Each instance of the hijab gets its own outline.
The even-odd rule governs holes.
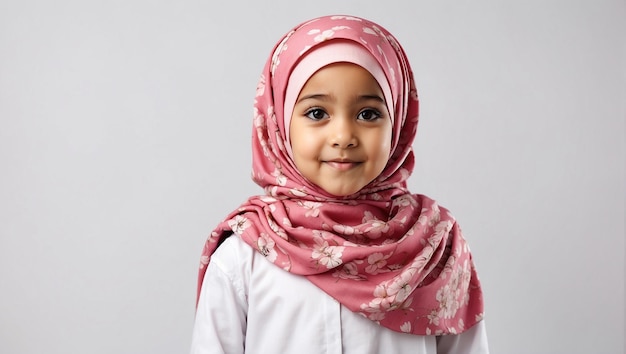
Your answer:
[[[410,192],[405,184],[415,165],[412,147],[418,121],[418,99],[412,71],[404,50],[394,36],[381,26],[366,19],[352,16],[323,16],[300,24],[285,34],[275,46],[265,65],[256,90],[252,140],[252,179],[264,189],[264,194],[251,197],[224,218],[209,235],[202,252],[198,281],[198,297],[211,255],[227,236],[239,237],[277,267],[307,279],[349,309],[391,330],[419,335],[437,335],[461,333],[481,320],[483,313],[482,291],[469,248],[455,219],[448,210],[427,196]],[[310,182],[299,173],[292,159],[288,128],[295,98],[306,81],[319,68],[334,62],[352,62],[367,69],[380,85],[392,119],[392,143],[389,161],[381,174],[358,192],[347,196],[334,196]]]

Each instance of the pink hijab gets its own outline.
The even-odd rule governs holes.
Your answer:
[[[406,180],[412,173],[414,162],[412,147],[418,121],[418,100],[412,72],[404,51],[395,38],[381,26],[362,18],[347,16],[325,16],[297,25],[278,42],[265,66],[258,85],[254,106],[254,122],[252,142],[253,158],[253,180],[265,189],[265,195],[253,196],[226,217],[210,234],[203,249],[198,280],[198,295],[211,256],[223,238],[234,234],[266,257],[269,261],[286,271],[303,276],[346,307],[391,330],[421,335],[436,335],[461,333],[481,320],[483,312],[483,296],[470,251],[459,226],[449,211],[424,195],[412,194],[406,189]],[[384,74],[393,102],[386,102],[394,119],[391,159],[380,176],[354,195],[339,197],[331,195],[307,180],[298,172],[291,158],[284,111],[291,112],[293,107],[284,107],[290,75],[304,57],[334,41],[357,44],[366,50],[375,60]],[[329,62],[353,60],[338,58]]]

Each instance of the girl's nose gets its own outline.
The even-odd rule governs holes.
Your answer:
[[[358,141],[354,125],[351,119],[340,117],[333,117],[331,123],[329,139],[329,143],[334,147],[341,148],[350,148],[358,146]]]

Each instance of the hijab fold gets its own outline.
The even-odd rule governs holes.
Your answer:
[[[437,335],[461,333],[481,320],[483,313],[482,291],[469,248],[456,221],[449,211],[427,196],[409,193],[406,182],[414,167],[412,147],[418,121],[418,99],[412,72],[404,50],[392,34],[379,25],[365,19],[352,16],[324,16],[303,23],[293,28],[276,44],[260,78],[254,103],[254,119],[252,139],[253,162],[252,179],[265,190],[265,194],[251,197],[224,219],[210,234],[203,249],[198,280],[198,296],[211,255],[224,238],[234,234],[263,255],[269,261],[286,271],[303,276],[349,309],[391,330],[419,335]],[[290,77],[303,58],[328,44],[340,41],[360,46],[375,60],[384,75],[391,99],[385,96],[393,121],[393,136],[390,160],[381,175],[357,193],[343,197],[333,196],[305,179],[297,170],[291,158],[287,128],[293,100],[285,107]],[[340,56],[320,65],[352,60]],[[381,83],[380,73],[372,75]]]

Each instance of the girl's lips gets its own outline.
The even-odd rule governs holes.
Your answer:
[[[345,171],[350,169],[358,165],[358,162],[350,161],[326,161],[325,163],[331,167],[341,171]]]

